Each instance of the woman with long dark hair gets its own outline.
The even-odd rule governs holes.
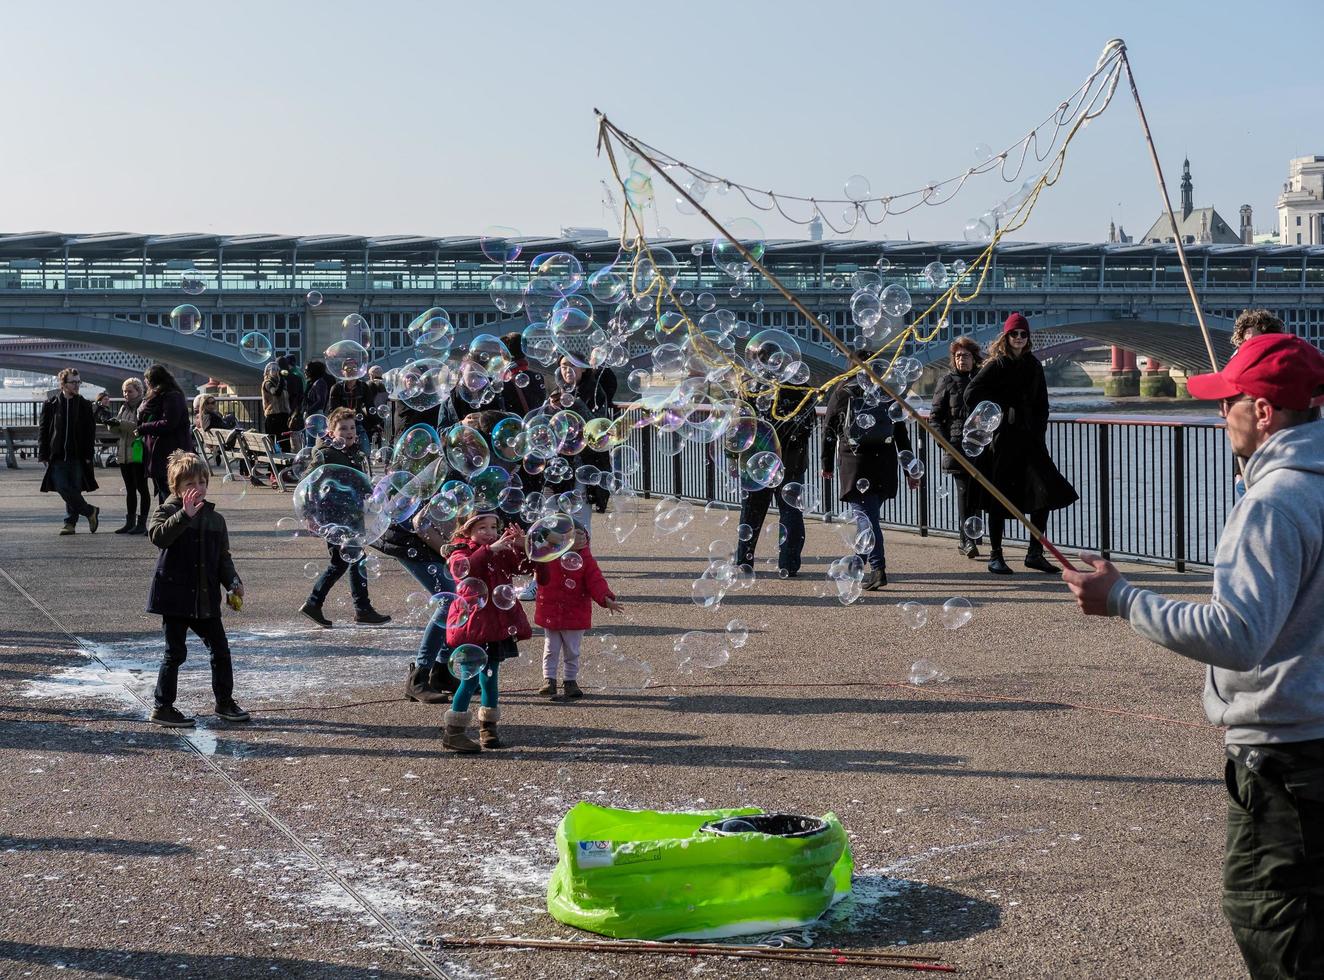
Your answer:
[[[1045,442],[1050,410],[1043,368],[1033,353],[1029,322],[1020,312],[1009,315],[1000,336],[989,347],[989,360],[968,384],[964,400],[972,408],[982,401],[996,402],[1004,415],[991,444],[975,459],[981,471],[1020,511],[1029,513],[1033,524],[1044,531],[1050,511],[1068,507],[1080,497],[1053,464]],[[1013,574],[1002,555],[1003,522],[1010,516],[993,498],[985,501],[991,550],[988,570],[995,574]],[[1043,543],[1032,538],[1027,549],[1025,567],[1056,575],[1060,571],[1044,557]]]
[[[951,369],[939,382],[932,398],[931,422],[959,452],[961,446],[965,421],[975,403],[967,401],[966,395],[969,384],[983,363],[979,344],[968,336],[961,336],[952,341],[949,347]],[[969,559],[978,559],[977,539],[972,539],[965,533],[965,521],[978,513],[979,509],[971,494],[971,478],[959,462],[948,455],[944,455],[941,466],[943,472],[950,474],[957,488],[958,518],[961,530],[959,551]]]
[[[176,380],[162,364],[152,364],[144,373],[147,394],[138,410],[138,434],[144,438],[144,462],[147,473],[152,480],[158,502],[163,502],[169,493],[167,474],[168,456],[177,450],[193,451],[189,405]]]

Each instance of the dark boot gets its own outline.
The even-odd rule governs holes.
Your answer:
[[[995,551],[991,553],[987,568],[990,573],[1000,575],[1009,575],[1013,574],[1013,570],[1008,566],[1003,558],[1001,551]]]
[[[499,737],[497,731],[497,723],[499,719],[500,709],[496,707],[491,708],[480,706],[478,710],[479,728],[479,740],[481,749],[498,749],[507,746]]]
[[[575,680],[571,679],[566,679],[563,686],[565,700],[576,700],[583,697],[584,693]]]
[[[146,515],[140,515],[135,525],[128,533],[132,535],[146,535],[147,531],[147,519]]]
[[[549,697],[556,697],[557,693],[557,682],[555,678],[545,678],[543,685],[537,692],[538,696]]]
[[[355,622],[359,624],[372,625],[382,625],[391,622],[391,617],[377,611],[371,607],[355,612]]]
[[[438,661],[431,666],[428,676],[428,684],[433,691],[444,695],[444,700],[449,700],[459,686],[459,681],[450,671],[446,662]]]
[[[1046,559],[1042,551],[1028,552],[1025,561],[1025,567],[1049,574],[1057,574],[1060,570]]]
[[[96,533],[99,526],[99,508],[94,506],[91,514],[86,515],[86,519],[89,526],[90,533]]]
[[[125,524],[114,531],[113,534],[126,534],[132,532],[136,524],[135,516],[131,513],[126,516]]]
[[[303,604],[299,611],[308,618],[321,627],[327,629],[332,628],[333,624],[323,613],[321,603],[317,603],[310,599]]]
[[[482,751],[480,745],[469,738],[466,732],[470,719],[469,711],[459,712],[451,709],[446,712],[444,720],[444,732],[442,740],[443,747],[459,753],[472,754]]]
[[[434,690],[429,683],[429,674],[430,668],[411,665],[407,678],[405,688],[405,698],[410,701],[434,704],[450,702],[451,694]]]
[[[969,540],[963,540],[959,548],[960,553],[969,559],[973,560],[978,559],[980,555],[975,541]]]

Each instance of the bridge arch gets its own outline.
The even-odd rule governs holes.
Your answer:
[[[198,334],[186,336],[164,327],[114,317],[72,312],[0,312],[0,333],[32,337],[42,337],[91,343],[101,347],[139,354],[227,382],[233,386],[258,384],[261,380],[262,366],[245,362],[236,347]]]

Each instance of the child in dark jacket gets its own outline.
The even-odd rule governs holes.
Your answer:
[[[177,450],[170,455],[166,473],[171,495],[152,513],[148,526],[148,539],[161,550],[150,591],[147,612],[162,615],[166,649],[155,689],[155,705],[150,721],[166,727],[193,727],[196,721],[175,709],[179,668],[186,660],[186,638],[190,628],[210,650],[212,683],[218,717],[234,722],[248,721],[250,715],[233,700],[233,674],[229,647],[221,619],[221,588],[227,589],[237,598],[245,593],[231,559],[226,522],[206,498],[209,476],[206,464],[195,454]]]
[[[580,699],[584,694],[577,683],[581,642],[592,621],[592,606],[594,602],[612,612],[624,611],[624,607],[609,587],[589,547],[589,534],[583,526],[576,524],[571,549],[557,561],[535,563],[535,573],[538,587],[534,621],[545,629],[543,662],[544,684],[537,694],[557,698],[558,661],[563,662],[564,700]]]
[[[518,641],[529,639],[533,633],[521,605],[515,599],[511,583],[514,573],[530,571],[523,531],[514,523],[502,533],[500,518],[490,513],[472,513],[458,525],[449,548],[448,565],[460,600],[450,603],[447,621],[447,644],[453,649],[468,644],[480,645],[486,653],[487,665],[474,676],[462,678],[445,717],[444,748],[466,753],[504,747],[497,733],[498,709],[498,672],[501,661],[518,656]],[[468,708],[475,689],[480,691],[479,740],[477,744],[465,734],[470,718]]]
[[[355,609],[355,623],[367,625],[378,625],[390,622],[392,617],[378,612],[372,606],[361,558],[356,558],[352,563],[344,557],[341,546],[328,541],[329,564],[315,583],[309,597],[301,607],[300,612],[323,628],[331,629],[334,623],[323,613],[323,605],[333,586],[349,571],[351,594]],[[367,473],[366,457],[358,444],[358,426],[354,411],[347,408],[338,408],[329,416],[326,436],[320,441],[312,456],[312,469],[324,465],[341,465]]]

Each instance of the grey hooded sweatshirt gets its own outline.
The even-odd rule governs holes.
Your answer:
[[[1126,618],[1138,634],[1191,659],[1210,665],[1203,700],[1210,722],[1227,726],[1227,744],[1289,743],[1324,738],[1324,422],[1316,421],[1275,432],[1250,458],[1243,469],[1247,492],[1231,511],[1216,553],[1212,599],[1207,603],[1170,600],[1120,579],[1109,593],[1108,613]]]

